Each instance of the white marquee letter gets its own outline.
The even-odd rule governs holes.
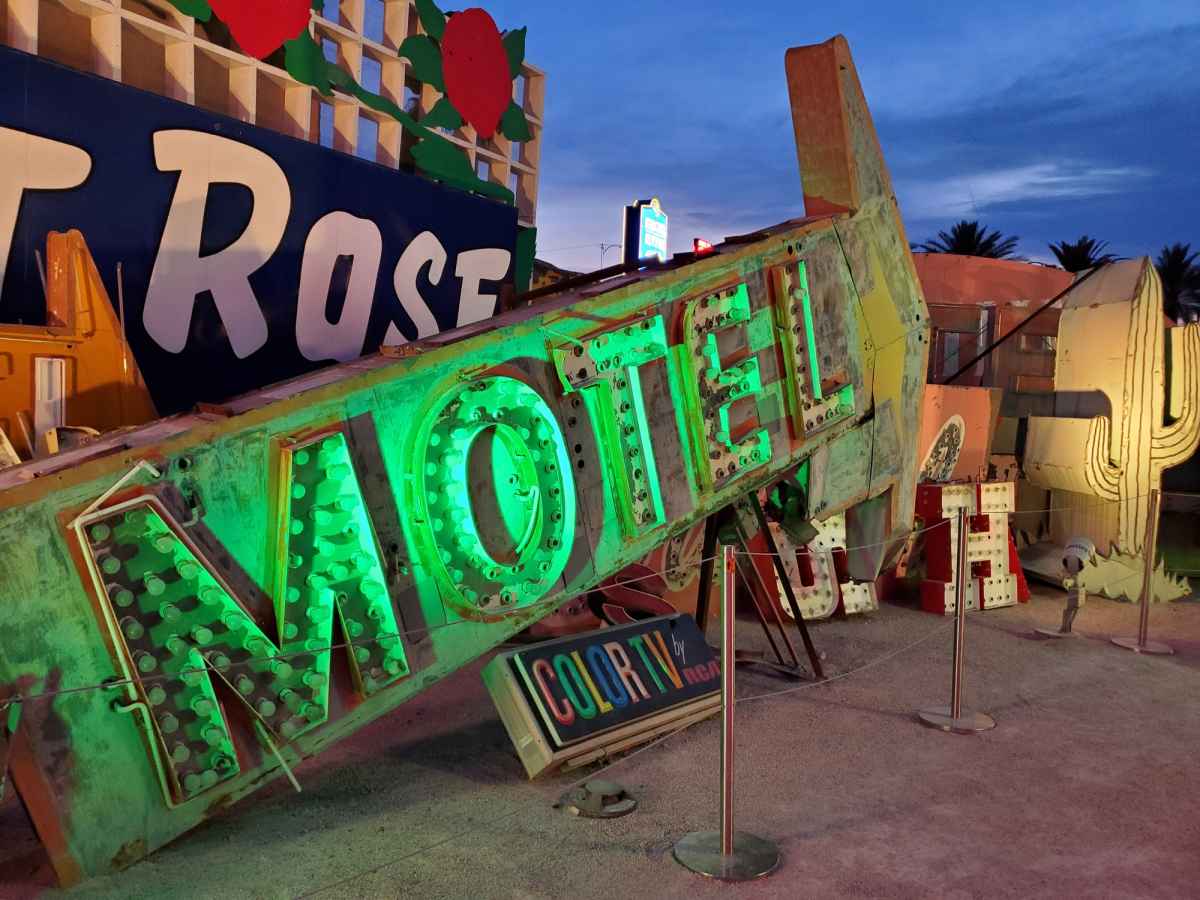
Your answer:
[[[162,130],[153,137],[157,169],[180,173],[147,291],[143,315],[146,332],[165,349],[176,354],[185,348],[197,294],[210,291],[234,352],[239,359],[250,355],[268,341],[267,323],[247,278],[272,256],[283,235],[291,206],[290,188],[282,170],[268,155],[252,147],[220,136],[189,130]],[[249,188],[253,199],[250,220],[241,235],[229,246],[205,257],[199,255],[208,187],[214,183],[236,183]]]
[[[405,249],[396,266],[393,280],[395,292],[403,308],[418,330],[417,339],[423,338],[437,333],[439,329],[437,322],[417,287],[417,278],[424,265],[429,264],[428,280],[435,286],[441,281],[447,257],[446,249],[431,231],[424,231],[416,236]],[[390,346],[406,343],[407,340],[393,322],[389,328],[383,344]]]
[[[313,362],[330,359],[345,361],[361,356],[372,307],[382,251],[382,239],[379,229],[374,222],[339,210],[325,215],[314,224],[307,237],[301,267],[296,325],[297,345],[302,355]],[[352,263],[344,303],[338,322],[330,323],[326,313],[331,279],[339,256],[352,256]]]
[[[481,281],[500,281],[508,271],[511,254],[504,249],[479,249],[461,253],[458,258],[455,275],[462,280],[457,326],[461,326],[485,319],[494,314],[498,294],[480,294],[479,289]]]
[[[2,286],[10,253],[23,191],[28,190],[65,190],[80,186],[91,171],[91,158],[85,151],[75,146],[4,127],[0,127],[0,205],[0,286]]]

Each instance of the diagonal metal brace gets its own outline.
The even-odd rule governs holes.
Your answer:
[[[792,611],[814,674],[819,681],[825,678],[819,655],[813,643],[789,577],[784,567],[777,545],[771,532],[763,509],[755,492],[751,492],[743,499],[751,508],[764,537],[780,582]]]

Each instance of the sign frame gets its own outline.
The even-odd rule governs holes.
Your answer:
[[[705,719],[720,708],[719,662],[690,615],[677,613],[549,641],[498,654],[483,668],[482,677],[520,759],[530,779],[564,767],[572,769],[652,739],[666,732]],[[555,726],[553,713],[546,708],[547,698],[540,696],[530,669],[551,654],[580,664],[588,648],[602,647],[661,632],[664,625],[673,639],[681,629],[687,651],[702,649],[703,657],[685,668],[686,654],[682,659],[673,652],[674,640],[665,646],[686,690],[700,683],[712,686],[704,692],[692,691],[678,701],[633,718],[621,718],[581,736],[565,739]],[[694,683],[684,670],[704,669],[706,681]],[[594,686],[592,678],[584,673],[584,682],[589,690]],[[598,700],[607,695],[602,685],[593,699]]]
[[[670,258],[669,243],[669,217],[662,208],[659,197],[653,197],[647,200],[640,200],[624,208],[622,227],[622,259],[625,264],[629,265],[645,260],[655,259],[664,263]],[[657,233],[661,227],[661,240]]]

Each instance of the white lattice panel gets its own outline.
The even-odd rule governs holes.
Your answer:
[[[363,105],[357,98],[336,91],[328,98],[291,78],[274,55],[264,62],[241,53],[220,26],[206,25],[181,14],[166,0],[0,0],[0,42],[71,66],[296,137],[316,142],[394,168],[411,165],[410,143],[393,118]],[[343,0],[325,3],[321,14],[314,13],[311,28],[315,41],[365,88],[388,99],[420,118],[431,110],[441,94],[412,78],[406,61],[395,54],[402,40],[421,30],[412,0]],[[464,149],[478,176],[513,189],[521,223],[532,226],[535,219],[546,75],[534,66],[524,64],[513,95],[525,109],[533,139],[517,145],[500,136],[481,141],[469,125],[444,136]]]

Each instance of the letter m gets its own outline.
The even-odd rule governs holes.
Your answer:
[[[171,509],[172,494],[141,495],[87,516],[79,527],[87,563],[98,589],[102,616],[110,631],[118,667],[127,670],[133,702],[125,707],[145,730],[168,805],[176,806],[239,774],[238,756],[219,696],[244,707],[266,751],[328,720],[331,645],[345,643],[357,692],[369,696],[407,674],[409,670],[374,533],[344,434],[339,430],[279,447],[272,547],[276,558],[271,597],[275,613],[274,633],[269,635],[240,601],[252,593],[267,602],[245,573],[230,574],[230,553],[202,526],[185,523]],[[334,637],[335,608],[341,623],[340,636]]]

